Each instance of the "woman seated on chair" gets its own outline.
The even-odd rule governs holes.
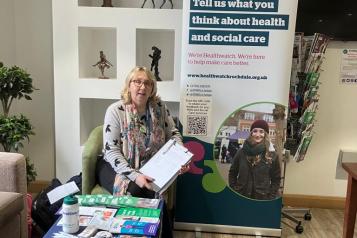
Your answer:
[[[97,161],[97,175],[99,184],[114,195],[124,195],[129,194],[137,197],[154,198],[155,193],[152,189],[152,178],[140,173],[138,169],[158,151],[169,139],[173,139],[182,144],[182,138],[168,110],[157,94],[157,83],[155,78],[147,68],[143,67],[135,67],[128,75],[125,82],[125,86],[121,94],[121,99],[108,107],[105,116],[103,130],[103,144],[104,160]],[[189,166],[183,166],[180,172],[183,173],[189,171]]]

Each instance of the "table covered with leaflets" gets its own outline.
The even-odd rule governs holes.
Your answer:
[[[78,232],[71,234],[64,233],[62,230],[63,219],[61,213],[61,208],[58,212],[59,217],[55,224],[48,230],[44,237],[47,238],[75,238],[73,237],[85,238],[94,237],[99,238],[116,237],[120,238],[143,237],[160,237],[160,230],[163,204],[163,200],[159,199],[154,199],[140,198],[129,196],[118,196],[106,195],[76,195],[79,203],[79,224],[80,228]]]

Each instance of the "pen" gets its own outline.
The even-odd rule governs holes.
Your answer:
[[[177,141],[173,140],[172,144],[169,145],[167,149],[162,153],[165,154],[169,151],[172,146],[176,144],[176,142]]]

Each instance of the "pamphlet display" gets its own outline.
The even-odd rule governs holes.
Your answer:
[[[318,106],[319,97],[318,90],[321,83],[320,77],[321,65],[323,61],[326,48],[329,42],[329,37],[320,33],[316,33],[312,36],[306,36],[301,32],[297,32],[295,35],[293,62],[291,77],[289,99],[289,112],[287,124],[287,133],[286,148],[290,150],[294,160],[297,162],[303,161],[312,140],[316,113]]]

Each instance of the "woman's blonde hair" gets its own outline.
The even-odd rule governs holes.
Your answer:
[[[159,98],[157,94],[157,83],[156,79],[150,70],[149,70],[145,67],[139,66],[135,66],[129,73],[126,78],[124,88],[121,93],[121,97],[124,102],[124,104],[130,104],[132,101],[129,89],[130,85],[130,82],[135,78],[136,74],[140,72],[144,72],[148,78],[152,83],[152,90],[151,94],[148,99],[148,102],[153,103],[151,102],[156,102],[160,99]]]

